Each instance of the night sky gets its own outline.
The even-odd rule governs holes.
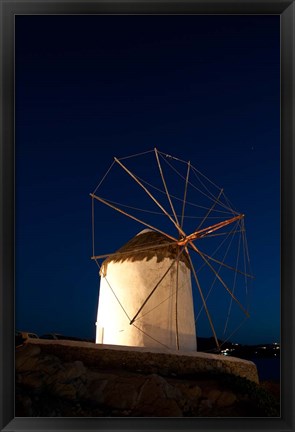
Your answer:
[[[252,270],[255,278],[252,284],[250,317],[233,337],[231,341],[250,344],[277,342],[280,337],[280,26],[279,16],[16,16],[16,43],[15,48],[16,70],[16,293],[16,329],[41,334],[52,332],[94,339],[99,285],[98,268],[92,260],[91,194],[115,158],[156,149],[191,163],[224,190],[234,207],[246,215],[245,221]],[[144,227],[97,203],[96,210],[96,255],[115,251]],[[112,194],[123,200],[125,193],[136,208],[143,206],[143,191],[133,193],[115,170],[109,174],[109,187],[103,197],[111,199]],[[156,174],[147,154],[137,158],[136,168],[152,181]],[[211,336],[201,322],[198,331],[199,336]]]

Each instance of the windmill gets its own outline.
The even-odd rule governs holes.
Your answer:
[[[216,328],[223,321],[223,337],[230,338],[234,331],[229,333],[232,313],[235,325],[239,316],[239,325],[249,317],[249,282],[252,278],[243,214],[234,209],[223,190],[188,162],[155,149],[150,151],[114,160],[95,190],[90,194],[92,202],[92,257],[100,271],[100,288],[96,327],[96,343],[161,348],[185,351],[196,351],[196,327],[198,332],[199,321],[205,314],[206,332],[210,331],[218,349],[220,344]],[[102,204],[116,215],[113,231],[116,236],[116,227],[121,233],[124,221],[136,225],[137,231],[133,237],[116,251],[98,255],[96,251],[97,243],[97,215],[96,206]],[[119,186],[114,186],[114,178]]]

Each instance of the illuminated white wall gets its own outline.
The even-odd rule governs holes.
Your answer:
[[[127,260],[122,263],[109,262],[106,275],[101,277],[96,329],[96,343],[145,347],[153,347],[159,349],[166,347],[177,350],[176,337],[176,262],[162,281],[139,315],[133,326],[129,324],[149,294],[173,262],[169,257],[158,263],[156,257],[152,259],[132,262]],[[178,294],[177,301],[178,305],[177,314],[179,341],[179,350],[196,351],[196,336],[190,271],[183,262],[179,262],[178,277]]]

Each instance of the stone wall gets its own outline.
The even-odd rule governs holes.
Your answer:
[[[56,355],[68,362],[79,359],[88,367],[121,369],[146,373],[157,373],[161,375],[174,374],[183,376],[203,372],[214,371],[228,373],[246,378],[251,381],[258,383],[259,379],[256,366],[253,362],[233,357],[199,352],[181,352],[169,350],[164,351],[148,348],[107,345],[103,345],[84,342],[66,341],[54,341],[38,339],[31,339],[29,343],[38,345],[43,353]]]
[[[212,359],[214,367],[208,365],[208,359],[205,367],[203,357],[201,362],[194,363],[194,357],[168,354],[143,352],[139,350],[101,349],[94,348],[91,344],[34,341],[17,348],[16,357],[16,416],[80,416],[94,417],[105,416],[156,416],[174,417],[191,416],[223,416],[268,415],[265,409],[259,408],[259,393],[257,373],[251,372],[252,381],[240,375],[245,375],[245,363],[238,361],[240,376],[228,372],[233,367],[231,363],[228,371],[222,360]]]

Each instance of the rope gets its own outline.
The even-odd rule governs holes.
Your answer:
[[[234,214],[238,214],[241,213],[237,211],[231,202],[225,194],[223,190],[223,196],[228,205],[232,210],[232,213]]]
[[[120,205],[122,207],[131,209],[143,212],[152,214],[166,216],[161,212],[153,211],[124,204],[123,204],[119,202],[107,199],[102,197],[104,200],[116,205]],[[185,215],[184,218],[195,219],[201,219],[204,217],[202,216],[195,216]],[[222,216],[212,216],[210,217],[209,215],[208,219],[220,219],[221,217]],[[203,207],[196,205],[194,206],[199,207],[207,210],[210,208]],[[177,214],[178,217],[181,217],[182,215]],[[222,217],[227,218],[227,216],[223,216]],[[174,198],[176,198],[172,196],[173,195],[170,195]],[[150,183],[149,186],[151,186]],[[172,216],[171,213],[170,216]],[[226,212],[221,212],[224,213]]]
[[[170,347],[169,347],[145,332],[136,325],[135,325],[133,321],[132,325],[140,331],[151,339],[168,349],[170,350]],[[105,278],[105,279],[108,285],[115,297],[123,311],[127,317],[129,322],[130,322],[130,318],[123,306],[119,300],[111,286],[106,277]],[[99,269],[101,269],[101,267],[95,259],[95,261]]]
[[[127,317],[130,322],[130,318],[128,314],[119,300],[113,289],[110,284],[106,276],[104,277],[108,285],[112,292],[119,304],[123,311]],[[101,266],[96,262],[100,270],[101,270]]]
[[[223,190],[222,189],[219,195],[215,201],[212,206],[208,211],[206,215],[204,216],[203,220],[202,220],[197,228],[198,231],[200,228],[209,216],[209,215],[213,210],[215,206],[217,203],[218,202]]]
[[[186,235],[185,234],[181,229],[179,226],[172,217],[168,214],[166,210],[156,199],[151,193],[137,178],[133,173],[124,166],[120,161],[115,158],[115,161],[118,162],[121,167],[136,181],[139,185],[148,195],[155,203],[166,215],[176,228],[182,235]]]
[[[159,159],[158,154],[156,149],[155,148],[155,153],[157,161],[158,166],[162,180],[167,197],[173,214],[175,219],[176,224],[179,226],[179,222],[172,203],[169,193],[168,189],[163,173],[161,165]],[[181,226],[179,231],[180,233],[181,231]]]
[[[139,153],[124,157],[120,158],[116,158],[119,160],[122,160],[131,158],[139,156],[153,152],[155,150],[151,150],[147,151]]]
[[[253,274],[252,271],[251,266],[248,249],[246,233],[244,229],[243,235],[242,233],[243,245],[244,254],[246,253],[247,260],[250,273]],[[247,306],[249,310],[250,308],[250,297],[248,287],[248,280],[245,279],[245,289],[247,301]],[[245,257],[245,254],[244,257],[244,267],[246,267]],[[243,220],[243,227],[245,226]]]
[[[233,299],[231,297],[230,302],[227,317],[225,325],[223,334],[225,334],[227,329],[229,318],[231,312],[232,304]],[[240,233],[239,238],[237,254],[236,263],[236,268],[238,268],[239,259],[240,253],[241,235]],[[234,275],[234,279],[232,293],[234,293],[236,284],[237,272]],[[244,270],[246,270],[245,268]]]
[[[155,231],[160,233],[169,238],[176,241],[176,239],[168,234],[165,233],[159,229],[139,219],[132,215],[127,213],[123,210],[113,205],[106,200],[103,199],[95,195],[91,194],[90,195],[94,198],[99,201],[119,212],[132,219]]]
[[[214,237],[223,236],[228,234],[232,234],[232,232],[228,233],[230,232],[226,232],[222,233],[210,234],[209,235],[202,237],[201,236],[198,240],[210,238]],[[241,232],[243,231],[241,230],[237,230],[236,233]]]
[[[206,194],[190,182],[187,183],[200,193],[210,200],[213,201],[215,201],[215,197],[214,199],[210,196]],[[164,161],[173,169],[184,181],[185,179],[179,171],[171,165],[168,161],[164,159]],[[225,204],[221,203],[220,204],[222,207],[227,209],[231,211]]]
[[[176,346],[179,351],[179,341],[178,322],[178,287],[179,269],[179,260],[177,260],[177,264],[176,279],[176,290],[175,309],[175,319],[176,337]]]
[[[154,310],[157,309],[157,308],[168,300],[175,295],[176,291],[175,291],[171,293],[168,297],[161,301],[158,305],[154,306],[154,307],[138,317],[136,320],[137,321],[141,320],[143,318]],[[178,289],[179,292],[182,288],[179,288],[181,289]]]
[[[206,254],[207,253],[202,252],[204,256],[210,260],[222,265],[224,267],[242,275],[247,277],[248,278],[252,278],[254,277],[250,274],[248,274],[239,270],[235,267],[230,266],[226,264],[225,263],[213,258]],[[238,231],[236,232],[241,232],[239,231]]]
[[[94,210],[94,200],[92,197],[92,256],[96,255],[95,254],[95,227]]]
[[[211,180],[207,177],[195,167],[192,164],[191,166],[193,170],[194,170],[203,177],[215,187],[220,190],[220,187],[217,185]],[[172,156],[159,151],[158,151],[161,155],[166,157],[167,158],[176,160],[185,164],[188,164],[188,162],[178,158]]]
[[[165,194],[165,192],[148,182],[142,178],[138,176],[136,176],[137,178],[138,179],[152,188],[163,194]],[[208,210],[210,208],[204,206],[198,205],[189,201],[186,201],[186,204],[190,205],[197,208]],[[215,209],[214,211],[216,212],[225,214],[230,215],[232,214],[232,211],[224,211]],[[183,199],[180,198],[173,195],[169,195],[173,198],[178,201],[183,202]]]
[[[172,262],[172,263],[168,268],[150,293],[145,300],[142,305],[134,316],[130,322],[131,325],[136,319],[139,314],[143,308],[159,286],[160,284],[166,276],[174,264],[177,259],[179,258],[182,253],[184,249],[184,247],[182,247],[179,252],[177,256]]]
[[[97,190],[101,185],[109,173],[113,166],[115,162],[114,160],[105,174],[102,179],[97,186],[93,192],[93,194],[95,194]]]
[[[144,334],[156,342],[163,346],[169,350],[170,350],[172,349],[158,340],[154,338],[150,335],[137,326],[133,323],[132,325]]]
[[[183,226],[184,218],[185,205],[186,201],[187,192],[188,184],[190,169],[190,162],[189,160],[188,164],[186,180],[184,194],[183,205],[182,209],[181,222],[181,227]]]
[[[216,343],[217,347],[219,347],[219,345],[218,341],[214,327],[209,311],[207,307],[206,301],[204,298],[202,290],[194,267],[187,247],[185,248],[188,255],[194,277],[203,303],[206,313],[212,332]]]
[[[241,327],[249,317],[250,316],[246,316],[235,330],[224,340],[220,346],[220,347],[224,345],[227,341],[232,338],[232,337]]]
[[[158,150],[159,154],[161,154],[161,155],[166,157],[167,158],[176,160],[185,164],[187,164],[187,161],[185,161],[181,159],[175,157],[169,154],[167,154]]]
[[[214,200],[215,198],[215,196],[208,188],[203,182],[200,178],[198,174],[202,174],[200,172],[193,167],[192,170],[194,175],[197,179],[198,181],[204,188],[209,194],[210,195],[211,195]],[[215,185],[213,184],[218,190],[219,193],[221,189]],[[211,183],[213,183],[207,178],[205,179]]]
[[[233,298],[244,313],[248,316],[248,312],[241,304],[238,299],[234,296],[225,283],[217,273],[214,268],[215,267],[212,267],[210,263],[209,263],[201,252],[202,251],[198,251],[198,252],[202,258],[207,264],[214,274],[216,274],[216,275],[218,279],[226,290]]]
[[[235,235],[235,227],[231,232],[230,231],[225,239],[223,239],[223,240],[219,245],[214,251],[211,255],[211,261],[212,259],[212,258],[219,250],[222,246],[227,240],[231,234]],[[204,268],[206,264],[204,262],[200,268],[199,268],[197,272],[200,272],[202,268]],[[209,256],[205,254],[204,254],[207,258]],[[235,226],[236,228],[237,226],[237,222]]]
[[[224,255],[223,260],[220,264],[219,268],[216,274],[215,273],[215,278],[214,278],[211,286],[208,292],[205,300],[207,301],[208,298],[212,291],[213,287],[214,286],[217,279],[217,273],[218,275],[220,271],[228,253],[228,252],[233,240],[233,236],[228,246],[227,247],[226,251]],[[202,306],[199,312],[195,321],[195,323],[198,319],[203,309],[203,306]]]

